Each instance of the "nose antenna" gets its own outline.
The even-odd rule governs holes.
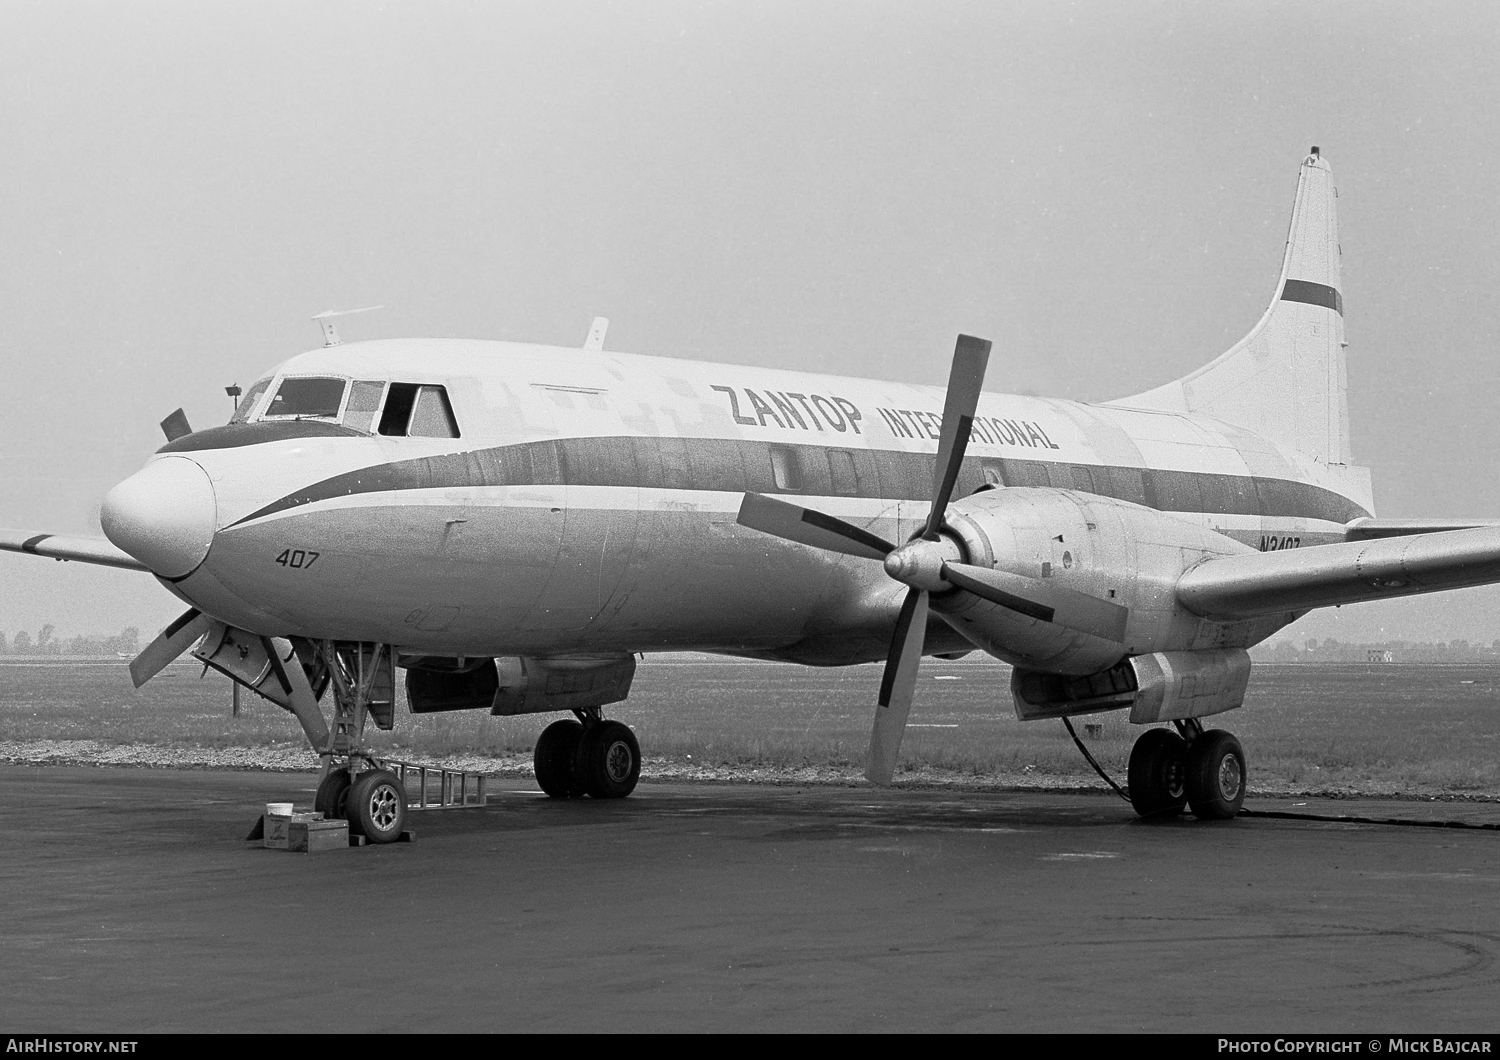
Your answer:
[[[310,319],[318,322],[322,330],[325,348],[341,344],[341,340],[338,335],[334,326],[333,318],[367,312],[384,308],[384,304],[347,310],[329,310],[314,316]]]

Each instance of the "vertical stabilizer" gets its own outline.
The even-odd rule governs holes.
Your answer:
[[[1278,443],[1312,455],[1325,463],[1344,465],[1350,462],[1342,300],[1334,188],[1330,168],[1314,146],[1302,164],[1288,241],[1275,299],[1254,329],[1226,353],[1178,381],[1109,404],[1165,411],[1200,413],[1249,429]]]

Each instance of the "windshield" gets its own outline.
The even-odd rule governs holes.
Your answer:
[[[231,419],[230,423],[243,423],[248,421],[255,411],[261,399],[271,382],[270,378],[265,378],[252,385],[240,401]]]
[[[280,417],[315,417],[336,418],[340,411],[347,382],[340,378],[284,378],[261,418]]]

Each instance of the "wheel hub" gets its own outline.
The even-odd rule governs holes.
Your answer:
[[[1242,773],[1237,756],[1231,754],[1225,754],[1220,762],[1217,777],[1220,794],[1226,801],[1231,802],[1238,797],[1242,782]]]
[[[605,755],[605,770],[612,781],[616,783],[623,783],[629,778],[633,764],[633,756],[629,747],[622,741],[617,740],[610,746]]]
[[[395,823],[399,814],[398,797],[396,793],[389,785],[381,784],[370,795],[369,815],[373,823],[383,830],[391,828]]]

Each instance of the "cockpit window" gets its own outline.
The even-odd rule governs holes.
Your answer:
[[[378,429],[380,435],[443,438],[456,438],[460,435],[444,386],[403,383],[393,383],[390,387]]]
[[[423,386],[419,392],[408,429],[408,434],[415,437],[456,438],[459,434],[445,390],[440,386]]]
[[[372,433],[375,414],[379,408],[385,385],[384,381],[354,381],[344,413],[343,425],[367,433]]]
[[[347,382],[340,378],[299,377],[283,379],[262,417],[335,418],[339,415]]]
[[[270,378],[265,378],[252,385],[242,398],[231,419],[231,423],[245,423],[252,417],[271,381]]]

